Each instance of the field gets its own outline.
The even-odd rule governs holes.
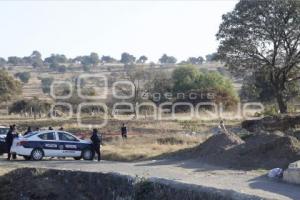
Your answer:
[[[146,134],[148,135],[135,136],[131,136],[127,139],[123,139],[119,137],[110,137],[105,139],[104,144],[102,148],[103,159],[107,160],[120,161],[133,161],[149,159],[156,159],[165,155],[181,150],[194,147],[199,144],[205,140],[207,136],[203,135],[194,136],[181,134],[172,134],[160,135]]]

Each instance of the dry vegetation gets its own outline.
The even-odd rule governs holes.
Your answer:
[[[176,134],[160,135],[154,134],[156,135],[150,135],[130,136],[128,139],[124,140],[120,137],[112,137],[104,139],[104,143],[102,149],[103,159],[107,160],[126,161],[131,161],[149,159],[164,155],[164,154],[173,152],[184,149],[194,147],[198,145],[205,140],[206,140],[206,136],[203,135],[193,136],[185,134]]]

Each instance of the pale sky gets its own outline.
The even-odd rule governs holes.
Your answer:
[[[0,57],[17,56],[21,57],[30,55],[33,50],[39,50],[45,58],[52,53],[64,54],[68,57],[74,57],[80,55],[87,55],[94,51],[100,55],[110,55],[120,60],[121,52],[127,52],[136,56],[145,55],[152,61],[156,61],[164,53],[175,56],[179,61],[191,56],[203,56],[216,51],[218,45],[215,36],[218,30],[222,15],[232,10],[237,1],[233,0],[225,0],[171,1],[82,1],[26,1],[0,1]]]

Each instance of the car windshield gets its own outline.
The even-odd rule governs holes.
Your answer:
[[[0,128],[0,135],[6,135],[9,130],[9,128]]]

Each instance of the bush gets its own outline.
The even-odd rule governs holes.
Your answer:
[[[9,108],[9,113],[25,113],[25,112],[29,113],[33,112],[34,116],[35,115],[38,113],[48,113],[50,109],[50,105],[48,102],[40,100],[36,98],[29,100],[20,100],[13,103]]]
[[[182,66],[175,69],[173,73],[172,78],[174,82],[173,91],[175,93],[182,93],[187,94],[188,97],[190,93],[194,93],[198,96],[194,99],[188,99],[189,102],[196,104],[200,102],[209,102],[222,103],[226,107],[230,107],[236,105],[239,99],[237,94],[233,86],[233,83],[229,79],[217,72],[200,72],[196,67],[192,66]]]
[[[0,70],[0,101],[6,101],[11,99],[22,92],[22,89],[19,81],[17,81],[12,77],[4,70]]]
[[[42,91],[45,93],[50,93],[50,89],[52,82],[53,84],[54,79],[52,78],[43,78],[41,79],[42,87]]]
[[[29,72],[18,72],[20,73],[16,73],[15,76],[16,77],[20,79],[23,83],[28,83],[29,80],[31,76]]]

